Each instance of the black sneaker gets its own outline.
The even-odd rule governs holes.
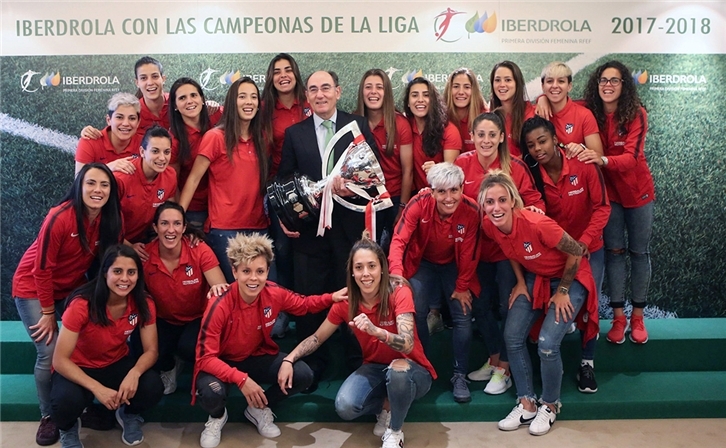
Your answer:
[[[51,419],[50,415],[42,417],[36,435],[36,441],[37,445],[44,446],[54,445],[59,439],[60,435],[59,430]]]
[[[116,421],[114,411],[109,410],[102,405],[95,403],[93,403],[85,409],[80,418],[82,427],[95,430],[104,431],[112,430],[116,428]]]
[[[597,392],[598,388],[597,383],[595,378],[594,369],[589,364],[585,364],[580,366],[577,376],[578,386],[578,390],[583,393],[593,393]]]

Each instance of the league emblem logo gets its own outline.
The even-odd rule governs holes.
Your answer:
[[[569,182],[570,182],[572,186],[577,186],[579,182],[577,175],[570,175],[569,178]]]
[[[191,265],[187,265],[185,269],[185,272],[188,277],[190,277],[194,275],[193,271],[193,267]]]
[[[271,317],[272,313],[272,308],[268,306],[263,309],[263,314],[266,319],[268,319]]]
[[[165,190],[163,189],[158,189],[157,192],[157,196],[158,200],[163,200],[165,194]]]
[[[531,253],[533,249],[531,243],[529,242],[524,242],[523,245],[526,252]]]
[[[565,131],[568,135],[572,133],[574,129],[574,125],[571,123],[567,123],[565,127]]]
[[[132,314],[130,314],[128,318],[129,324],[132,326],[136,326],[138,322],[138,314],[134,313]]]

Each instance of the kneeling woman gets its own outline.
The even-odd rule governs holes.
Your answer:
[[[482,182],[479,201],[487,216],[482,223],[483,231],[498,244],[510,260],[518,281],[509,298],[509,310],[504,332],[504,338],[510,362],[510,369],[517,389],[518,403],[508,416],[498,423],[499,430],[516,430],[521,425],[530,425],[529,432],[533,435],[543,435],[548,432],[560,408],[560,394],[563,368],[560,352],[560,344],[570,325],[582,310],[597,313],[597,295],[588,259],[583,259],[584,249],[553,220],[544,215],[526,210],[510,176],[496,169]],[[542,396],[537,410],[531,361],[524,342],[537,320],[542,320],[538,344],[542,381]],[[585,335],[586,341],[596,336],[598,329],[597,319],[589,319]]]
[[[365,236],[351,250],[347,265],[349,301],[334,304],[326,319],[315,333],[300,343],[284,360],[279,372],[278,379],[281,388],[293,387],[293,363],[313,352],[333,334],[340,324],[348,322],[361,346],[364,358],[363,365],[347,378],[338,392],[335,402],[336,411],[344,420],[351,420],[362,415],[377,414],[377,422],[373,431],[375,435],[382,436],[384,447],[402,447],[404,437],[401,428],[413,400],[420,398],[428,392],[436,373],[424,353],[416,332],[414,320],[414,306],[411,288],[403,278],[389,275],[387,259],[380,246]]]
[[[122,428],[122,441],[127,445],[137,445],[143,441],[140,413],[154,406],[163,396],[163,385],[159,375],[150,369],[157,360],[157,337],[154,304],[144,291],[142,263],[132,247],[117,244],[107,250],[101,263],[101,270],[95,280],[81,287],[71,294],[71,300],[63,316],[63,326],[60,332],[53,357],[54,371],[51,390],[52,418],[60,430],[61,447],[66,448],[81,448],[79,418],[83,411],[95,398],[108,409],[116,411],[116,418]],[[137,327],[139,330],[144,353],[136,360],[130,356],[126,339]]]
[[[278,372],[286,357],[270,336],[279,312],[283,311],[296,316],[323,311],[337,301],[344,300],[346,291],[342,289],[333,294],[305,297],[267,281],[270,265],[273,259],[272,240],[258,233],[246,234],[241,233],[229,240],[227,255],[235,280],[226,293],[209,301],[204,315],[197,345],[194,383],[196,390],[192,403],[199,397],[200,405],[210,416],[201,435],[200,442],[202,448],[213,448],[220,444],[222,429],[227,420],[226,399],[231,387],[239,388],[248,404],[244,414],[263,437],[278,437],[281,431],[274,423],[273,414],[270,408],[288,396],[305,390],[313,383],[313,372],[302,360],[291,364],[290,375],[295,381],[280,387],[276,385]],[[258,382],[273,384],[264,391]]]

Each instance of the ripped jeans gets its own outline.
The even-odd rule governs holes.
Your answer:
[[[399,370],[383,364],[364,364],[349,376],[340,387],[335,400],[335,410],[343,420],[352,420],[363,415],[375,415],[381,412],[384,400],[387,396],[390,404],[391,414],[390,428],[395,431],[401,429],[406,416],[413,401],[425,395],[430,389],[432,382],[431,374],[423,367],[411,360],[404,359],[410,366],[405,370]]]
[[[570,300],[574,309],[571,318],[566,321],[555,322],[555,304],[550,304],[539,334],[538,345],[538,353],[540,360],[542,383],[542,401],[551,404],[559,403],[563,373],[560,345],[570,325],[587,299],[588,291],[575,279],[569,289]],[[509,357],[510,369],[517,391],[518,398],[536,399],[533,382],[532,362],[526,347],[526,340],[533,325],[544,314],[544,309],[534,309],[525,296],[521,295],[515,299],[508,313],[504,331],[504,338]],[[525,277],[529,294],[532,295],[535,276],[526,272]],[[551,295],[557,290],[560,279],[551,279]]]

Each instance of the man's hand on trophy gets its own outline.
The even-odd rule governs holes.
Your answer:
[[[346,182],[341,176],[337,175],[332,179],[333,184],[332,191],[335,195],[342,197],[351,197],[357,194],[350,190],[345,186]]]

